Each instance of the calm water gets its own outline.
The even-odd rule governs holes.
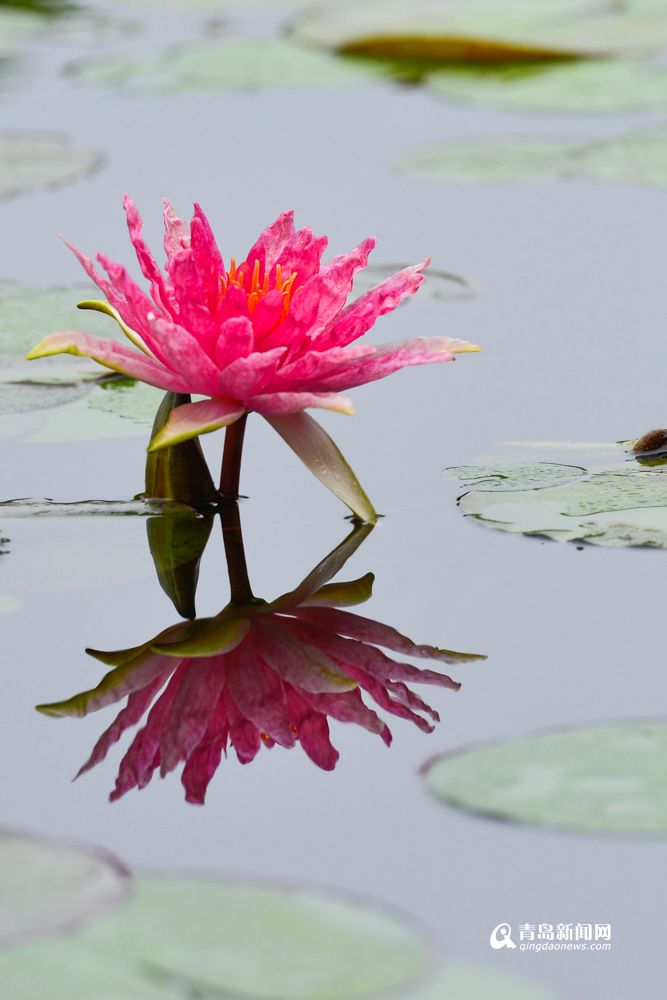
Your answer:
[[[332,775],[318,771],[301,752],[266,751],[247,769],[229,757],[211,785],[205,809],[185,806],[176,776],[108,806],[118,755],[76,784],[69,783],[107,719],[95,716],[79,722],[44,719],[32,707],[94,684],[101,674],[83,647],[118,648],[135,644],[173,622],[174,612],[154,577],[143,517],[0,520],[11,553],[0,558],[0,591],[22,598],[24,609],[3,619],[3,823],[104,844],[132,864],[290,877],[352,888],[399,906],[430,926],[444,957],[525,976],[560,998],[657,996],[662,978],[665,849],[661,843],[556,834],[489,822],[444,809],[427,797],[415,772],[428,756],[483,739],[509,737],[545,727],[659,715],[664,695],[661,624],[666,569],[660,552],[584,550],[499,535],[463,522],[455,507],[456,485],[441,470],[489,453],[498,442],[521,439],[614,441],[665,423],[657,365],[664,333],[663,195],[655,190],[572,182],[473,188],[413,180],[390,169],[397,156],[425,142],[504,131],[607,134],[621,125],[618,119],[521,119],[448,106],[418,91],[379,83],[360,88],[271,90],[130,97],[58,73],[83,51],[59,36],[30,44],[19,64],[1,78],[2,127],[60,131],[105,153],[108,163],[96,176],[62,188],[1,203],[5,250],[0,277],[49,285],[79,281],[77,265],[56,238],[60,231],[89,252],[98,248],[127,263],[128,245],[120,205],[123,192],[131,192],[144,212],[148,237],[157,245],[162,193],[184,214],[195,197],[205,208],[225,249],[240,253],[278,212],[293,205],[299,222],[329,234],[332,253],[349,248],[370,232],[378,236],[377,263],[433,258],[435,265],[464,274],[477,293],[470,301],[416,303],[379,322],[373,340],[447,334],[481,342],[485,352],[442,368],[412,370],[355,392],[356,417],[322,417],[385,518],[347,566],[345,579],[373,570],[378,578],[368,614],[422,641],[489,655],[487,662],[451,668],[462,690],[428,692],[444,721],[430,737],[396,720],[392,750],[352,727],[333,728],[342,759]],[[254,589],[268,599],[291,587],[347,533],[341,507],[314,482],[261,420],[249,422],[242,486],[246,546]],[[24,445],[9,417],[2,419],[1,497],[126,498],[141,490],[145,442],[141,436],[101,444]],[[550,954],[491,952],[488,932],[502,922],[602,921],[614,925],[611,953]],[[135,24],[134,35],[117,39],[117,49],[140,51],[199,35],[204,18],[110,6],[113,15]],[[227,595],[222,544],[216,533],[204,559],[197,606],[201,614],[218,612]],[[267,31],[267,22],[249,14],[238,19],[239,31]],[[221,434],[204,442],[213,467],[220,460]]]

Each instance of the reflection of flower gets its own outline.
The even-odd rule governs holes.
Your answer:
[[[325,267],[320,262],[327,241],[306,228],[295,232],[292,212],[286,212],[258,238],[243,262],[224,264],[206,217],[197,205],[188,229],[167,204],[165,214],[166,275],[162,274],[144,241],[140,215],[128,197],[125,202],[131,239],[142,271],[150,286],[150,298],[131,280],[124,268],[99,255],[110,280],[98,275],[91,260],[75,251],[87,272],[104,293],[109,303],[86,304],[113,314],[137,350],[76,331],[49,335],[28,355],[33,358],[62,352],[87,356],[112,369],[171,392],[203,395],[209,398],[177,407],[151,445],[160,448],[233,423],[251,409],[271,418],[315,407],[351,412],[352,403],[338,392],[385,376],[405,366],[452,360],[455,353],[477,349],[464,341],[420,338],[382,346],[353,345],[379,318],[417,290],[422,281],[423,264],[400,271],[346,307],[356,271],[364,268],[375,241],[366,239],[354,252],[333,258]]]
[[[230,570],[232,601],[218,616],[179,623],[139,647],[108,653],[90,651],[92,655],[113,668],[96,688],[63,702],[40,706],[42,713],[58,716],[85,715],[128,697],[126,705],[97,743],[82,773],[103,760],[112,745],[148,712],[147,719],[122,760],[112,800],[134,787],[145,787],[158,767],[163,776],[184,762],[182,779],[189,802],[202,803],[209,783],[228,747],[234,747],[241,764],[252,761],[262,745],[292,747],[297,741],[319,768],[333,770],[339,755],[330,741],[328,718],[356,723],[390,743],[391,735],[386,723],[361,698],[365,691],[383,711],[411,721],[428,733],[439,715],[407,686],[412,681],[458,689],[459,685],[445,674],[415,666],[394,657],[409,656],[450,663],[474,660],[481,657],[416,644],[392,628],[342,609],[370,598],[373,574],[348,583],[328,583],[370,530],[359,527],[294,590],[269,604],[251,596],[242,553]],[[233,546],[226,537],[228,559]]]

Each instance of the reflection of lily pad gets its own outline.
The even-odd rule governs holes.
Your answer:
[[[496,818],[593,833],[667,835],[667,780],[665,769],[667,750],[667,723],[646,722],[598,726],[541,734],[510,742],[489,744],[438,758],[426,768],[425,778],[428,789],[446,804]]]
[[[429,267],[424,271],[425,283],[421,288],[418,296],[412,298],[409,302],[422,302],[428,300],[445,300],[453,298],[466,298],[472,295],[471,289],[463,277],[451,273]],[[372,264],[359,272],[355,278],[353,292],[355,296],[363,294],[388,277],[407,266],[406,264]]]
[[[158,56],[119,61],[99,61],[82,63],[76,70],[86,81],[119,86],[134,91],[168,92],[211,89],[255,89],[265,87],[324,86],[367,79],[374,72],[357,61],[345,60],[324,53],[306,50],[279,39],[254,39],[213,41],[174,49]]]
[[[428,959],[423,944],[407,926],[373,906],[306,889],[285,888],[220,881],[152,877],[138,880],[133,898],[113,915],[95,921],[77,935],[0,955],[0,980],[3,985],[3,1000],[22,1000],[27,996],[50,1000],[140,1000],[189,996],[234,998],[238,996],[269,1000],[344,1000],[388,994],[410,983],[423,972]]]
[[[119,903],[126,893],[127,873],[121,865],[104,853],[26,836],[3,830],[0,834],[0,946],[4,947],[16,941],[28,940],[61,931]]]
[[[518,137],[486,140],[469,140],[426,147],[407,155],[397,164],[402,170],[423,177],[466,183],[483,182],[487,183],[520,181],[562,177],[583,178],[661,186],[667,185],[667,130],[660,128],[628,133],[611,139],[591,141],[559,139],[523,139]]]
[[[611,547],[641,546],[667,548],[667,466],[643,466],[630,461],[621,465],[584,470],[571,466],[560,466],[562,481],[558,482],[559,466],[546,464],[471,467],[450,470],[467,490],[458,502],[462,512],[479,523],[497,530],[549,538],[560,541],[577,541]],[[545,473],[557,484],[549,485]]]
[[[412,4],[389,2],[369,4],[328,5],[304,17],[297,26],[296,34],[300,41],[360,55],[387,58],[419,59],[431,63],[474,62],[483,63],[567,59],[641,51],[655,51],[667,45],[667,9],[657,4],[648,6],[641,0],[618,4],[612,2],[596,5],[580,0],[454,0],[448,3],[429,0]]]
[[[103,160],[98,153],[88,148],[76,146],[63,137],[20,133],[0,133],[0,198],[14,196],[31,190],[54,187],[74,180],[99,168]]]
[[[490,67],[463,67],[438,70],[428,74],[427,83],[431,91],[448,100],[475,103],[507,110],[594,112],[649,110],[663,111],[667,103],[667,70],[659,62],[632,60],[593,60],[566,64],[535,64],[531,66]]]

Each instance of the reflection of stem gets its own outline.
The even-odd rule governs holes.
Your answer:
[[[220,487],[220,493],[227,499],[236,500],[239,495],[240,472],[247,413],[226,428]]]
[[[232,604],[245,605],[255,599],[250,585],[245,555],[241,524],[239,505],[235,501],[224,504],[221,511],[221,519],[230,586]]]

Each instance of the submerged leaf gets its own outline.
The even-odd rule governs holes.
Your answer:
[[[100,154],[90,149],[76,146],[64,137],[15,132],[0,134],[0,198],[13,196],[37,189],[52,187],[72,181],[83,175],[91,173],[100,168],[102,161]]]
[[[549,538],[560,541],[588,542],[592,544],[613,547],[639,546],[667,548],[667,466],[644,466],[628,461],[620,465],[590,469],[547,463],[460,468],[449,470],[467,490],[458,502],[462,512],[479,523],[503,531]]]
[[[425,972],[430,958],[424,944],[407,923],[369,902],[297,886],[285,887],[211,879],[184,879],[154,876],[138,879],[132,899],[113,916],[96,920],[78,934],[0,955],[0,980],[3,985],[3,1000],[18,1000],[26,996],[62,1000],[159,1000],[172,997],[251,997],[255,1000],[352,1000],[389,995],[411,985]]]
[[[128,873],[120,863],[104,852],[35,837],[3,829],[0,833],[0,948],[52,935],[76,925],[118,904],[127,893]]]
[[[351,468],[334,442],[318,423],[304,411],[292,414],[265,418],[313,474],[363,521],[373,525],[376,521],[378,516]]]
[[[425,778],[428,789],[447,804],[495,818],[593,833],[666,835],[667,831],[667,782],[664,765],[667,748],[667,723],[645,722],[596,726],[545,733],[505,743],[493,743],[446,755],[433,761],[426,769]]]
[[[592,6],[589,0],[451,0],[447,3],[426,0],[408,5],[395,1],[391,2],[324,6],[305,16],[295,27],[296,38],[306,43],[377,58],[420,60],[426,63],[512,63],[565,60],[658,50],[667,44],[667,11],[659,5],[648,6],[641,0],[629,0],[623,3],[605,2]]]

